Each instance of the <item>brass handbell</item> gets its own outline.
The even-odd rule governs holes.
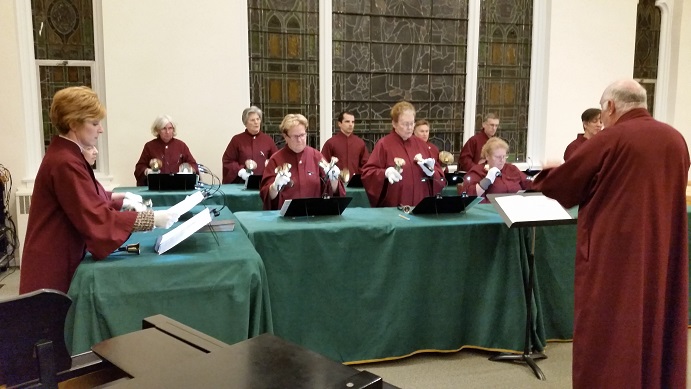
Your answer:
[[[161,160],[157,158],[152,158],[149,163],[149,167],[155,172],[161,171],[160,170],[163,164]]]
[[[189,163],[185,162],[181,164],[180,163],[178,172],[180,173],[187,174],[191,174],[195,172],[191,165]]]
[[[125,252],[139,255],[140,253],[140,243],[136,242],[138,243],[130,244],[121,247],[116,250],[118,252]]]
[[[448,165],[453,163],[454,161],[454,157],[450,152],[446,151],[440,151],[439,156],[439,160],[442,165]]]
[[[249,159],[245,161],[245,167],[247,171],[248,171],[251,175],[256,168],[257,168],[257,164],[254,160],[250,159]]]
[[[344,167],[344,169],[340,171],[339,177],[344,184],[348,184],[348,183],[350,180],[350,173],[348,169]]]

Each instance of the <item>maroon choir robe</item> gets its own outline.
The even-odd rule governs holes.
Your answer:
[[[156,158],[160,159],[163,164],[159,172],[164,174],[177,173],[179,170],[179,165],[183,163],[189,163],[196,173],[198,168],[195,160],[186,144],[177,138],[173,138],[166,144],[158,137],[145,144],[143,150],[139,159],[135,166],[134,176],[137,182],[137,186],[147,186],[145,170],[150,167],[149,164],[151,159]]]
[[[528,176],[514,165],[506,163],[501,170],[501,175],[495,178],[494,182],[482,195],[483,198],[482,203],[488,203],[487,194],[516,193],[521,190],[531,189],[532,183],[528,178]],[[463,187],[458,186],[459,193],[464,191],[470,196],[477,196],[477,190],[476,186],[481,180],[487,176],[487,172],[484,165],[477,164],[467,172],[463,178]]]
[[[576,139],[569,144],[565,150],[563,158],[565,161],[569,159],[578,148],[588,139],[584,137],[584,134],[578,134]]]
[[[274,141],[270,136],[260,131],[257,135],[251,135],[245,128],[245,132],[238,134],[233,137],[227,147],[222,157],[223,173],[222,184],[237,183],[245,183],[238,175],[238,172],[245,167],[245,161],[252,158],[257,164],[257,168],[253,170],[253,174],[262,175],[269,158],[278,151]]]
[[[682,135],[673,128],[652,118],[645,109],[634,109],[624,114],[616,124],[585,142],[573,156],[561,166],[541,172],[534,183],[535,188],[567,207],[579,205],[575,273],[575,299],[573,361],[573,388],[686,388],[688,303],[688,243],[685,193],[690,165],[688,148]]]
[[[137,212],[120,212],[112,208],[104,198],[91,168],[83,157],[78,145],[70,140],[59,137],[54,137],[40,165],[34,185],[26,235],[24,242],[20,280],[20,293],[26,293],[43,288],[51,288],[67,293],[73,275],[84,256],[87,244],[95,259],[104,259],[127,240],[131,233],[137,216]]]
[[[429,150],[436,162],[436,163],[440,163],[439,158],[439,150],[436,145],[428,141],[427,144]]]
[[[331,196],[345,196],[345,189],[340,179],[336,193],[333,193],[330,182],[326,177],[324,170],[318,164],[323,158],[320,152],[308,145],[301,153],[295,153],[289,147],[285,146],[271,157],[262,177],[260,192],[265,210],[276,210],[281,208],[285,200],[297,198],[310,198],[321,197],[325,194]],[[286,185],[278,194],[276,198],[272,200],[269,194],[269,186],[274,183],[276,175],[275,171],[276,167],[285,163],[291,164],[291,178],[293,186]]]
[[[406,142],[394,131],[378,141],[368,161],[362,169],[362,181],[372,207],[389,207],[403,205],[415,206],[419,201],[428,196],[433,196],[441,192],[446,184],[441,166],[435,162],[434,173],[433,177],[427,177],[420,166],[414,160],[415,154],[421,154],[423,159],[434,158],[426,142],[413,135]],[[385,170],[389,167],[395,167],[394,158],[401,158],[406,161],[402,169],[402,180],[391,185],[385,175]]]
[[[322,154],[327,161],[330,161],[333,156],[338,158],[337,166],[342,170],[346,167],[351,175],[360,174],[362,166],[366,163],[369,157],[369,153],[363,140],[354,134],[347,136],[340,131],[326,141],[321,151]]]
[[[469,139],[464,145],[461,150],[458,161],[458,169],[467,172],[482,159],[481,154],[482,147],[483,147],[489,138],[484,131],[480,131]]]

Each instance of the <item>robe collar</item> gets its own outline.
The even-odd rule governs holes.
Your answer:
[[[643,117],[649,117],[651,116],[647,110],[648,109],[642,108],[635,108],[623,114],[612,127],[621,123],[631,120]]]

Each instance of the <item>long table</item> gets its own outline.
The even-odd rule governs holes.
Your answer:
[[[422,350],[457,350],[466,346],[495,350],[523,350],[525,307],[523,284],[527,269],[526,231],[507,228],[491,205],[480,204],[462,214],[430,216],[403,215],[395,208],[347,208],[342,216],[291,219],[280,217],[276,211],[234,213],[264,261],[271,292],[273,321],[275,334],[339,361],[359,362],[405,356]],[[538,295],[535,301],[535,323],[534,344],[542,348],[545,338],[541,304]]]
[[[211,205],[226,205],[232,212],[259,211],[263,210],[263,205],[258,190],[248,190],[241,184],[226,184],[209,191],[211,196],[204,200],[204,204]],[[115,192],[130,192],[141,195],[145,199],[151,199],[154,206],[171,206],[182,200],[194,191],[149,191],[147,187],[142,186],[138,187],[119,187],[114,189]],[[369,201],[363,188],[347,188],[347,196],[354,198],[349,205],[350,208],[357,207],[370,207]],[[446,187],[443,192],[444,195],[456,195],[456,187]]]
[[[156,254],[153,247],[158,236],[168,231],[159,229],[149,232],[134,232],[126,244],[140,242],[141,255],[116,252],[103,261],[94,261],[89,255],[77,268],[68,293],[73,301],[66,323],[66,342],[72,354],[87,351],[93,344],[109,338],[141,329],[142,318],[158,314],[163,314],[227,343],[234,343],[272,330],[271,310],[265,269],[262,260],[242,230],[237,226],[233,232],[215,232],[219,242],[208,232],[197,232],[163,255]],[[224,210],[219,219],[234,219],[229,211]]]

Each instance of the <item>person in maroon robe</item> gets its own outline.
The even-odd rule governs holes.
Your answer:
[[[563,157],[566,162],[573,154],[584,142],[600,132],[603,127],[601,119],[601,110],[596,108],[591,108],[584,111],[581,116],[584,133],[582,134],[578,134],[576,139],[569,144],[566,149]]]
[[[242,114],[242,119],[246,128],[244,132],[236,135],[232,138],[225,151],[222,158],[223,172],[222,184],[239,183],[244,183],[252,174],[257,175],[262,175],[270,157],[278,151],[274,141],[270,136],[261,131],[261,124],[263,117],[262,111],[255,105],[244,110]],[[248,166],[254,166],[254,169],[248,169]]]
[[[333,157],[338,158],[337,165],[341,171],[347,170],[349,175],[360,174],[362,166],[366,163],[369,157],[369,153],[363,140],[353,133],[354,129],[354,115],[348,112],[341,112],[338,117],[337,122],[340,131],[327,140],[322,148],[321,153],[328,162]]]
[[[67,293],[73,275],[84,256],[87,244],[95,259],[104,259],[129,238],[131,232],[151,230],[154,226],[167,228],[175,222],[178,216],[165,211],[121,212],[111,208],[106,200],[90,167],[82,154],[82,148],[96,145],[99,136],[104,130],[100,123],[105,115],[105,110],[92,90],[86,87],[71,87],[58,91],[54,96],[50,112],[51,122],[60,135],[53,138],[41,163],[35,180],[23,251],[19,290],[21,294],[44,288],[54,289]]]
[[[428,121],[424,119],[421,119],[416,122],[414,130],[414,135],[423,140],[427,145],[431,153],[435,159],[437,163],[440,163],[439,158],[439,150],[436,145],[435,145],[429,141],[430,130],[430,126]]]
[[[194,173],[198,173],[198,166],[187,145],[182,141],[176,138],[177,134],[177,125],[169,115],[159,115],[152,124],[151,132],[156,138],[146,143],[139,159],[135,166],[134,176],[137,182],[137,186],[147,186],[147,175],[151,173],[160,173],[164,174],[177,173],[180,171],[180,166],[185,163],[189,164]],[[157,159],[161,164],[157,171],[152,165],[152,160]]]
[[[458,169],[466,172],[470,170],[474,165],[479,164],[483,165],[487,162],[482,158],[482,148],[487,141],[492,137],[496,135],[500,120],[495,114],[490,113],[485,116],[482,126],[483,131],[479,132],[471,137],[464,145],[461,150],[458,161]]]
[[[345,190],[343,183],[339,180],[340,170],[337,166],[326,162],[320,152],[306,144],[308,121],[302,114],[288,114],[284,118],[280,126],[286,145],[269,159],[261,181],[260,195],[263,201],[264,210],[276,210],[281,208],[285,200],[297,198],[312,198],[325,196],[345,196]]]
[[[481,154],[483,159],[487,161],[486,165],[475,165],[467,172],[463,178],[463,185],[458,187],[459,194],[463,192],[471,196],[479,196],[483,197],[482,203],[488,203],[487,194],[516,193],[521,190],[526,190],[532,188],[532,183],[529,177],[514,165],[506,162],[509,146],[505,141],[498,137],[491,137],[483,147]]]
[[[415,120],[415,109],[411,103],[403,101],[395,104],[391,111],[393,131],[378,141],[368,161],[362,169],[362,182],[372,207],[413,206],[417,205],[423,198],[440,194],[446,184],[441,167],[435,159],[426,142],[413,135]]]
[[[141,196],[130,192],[115,193],[110,191],[106,191],[98,180],[96,182],[99,194],[104,200],[108,202],[111,207],[117,210],[133,210],[139,212],[145,211],[148,208],[143,204],[143,200]],[[82,148],[82,154],[89,165],[93,168],[96,162],[98,154],[98,149],[94,146],[88,146]]]
[[[578,206],[577,244],[575,271],[575,299],[573,359],[573,388],[686,388],[688,320],[688,242],[685,194],[690,164],[688,148],[682,135],[671,126],[653,119],[647,111],[646,89],[632,79],[616,81],[606,88],[600,100],[602,120],[606,130],[584,143],[574,155],[560,166],[543,170],[533,182],[536,188],[566,207]]]

